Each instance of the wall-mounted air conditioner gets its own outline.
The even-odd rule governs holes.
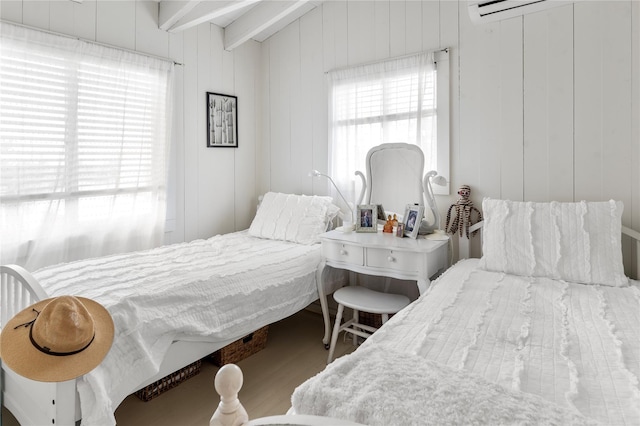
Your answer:
[[[471,19],[474,23],[481,23],[501,20],[563,5],[573,3],[573,1],[557,0],[471,0],[468,4],[468,8]]]

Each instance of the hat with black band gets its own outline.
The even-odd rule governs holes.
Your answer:
[[[48,382],[59,382],[73,379],[89,372],[102,362],[112,344],[114,333],[114,323],[108,311],[100,304],[90,299],[74,296],[61,296],[37,302],[17,314],[4,325],[0,337],[0,357],[3,363],[18,374],[33,380]]]

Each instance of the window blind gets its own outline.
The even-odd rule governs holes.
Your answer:
[[[447,177],[449,169],[448,110],[448,50],[439,52],[429,52],[328,72],[329,90],[329,167],[332,176],[351,201],[355,199],[356,192],[354,178],[355,171],[364,171],[366,154],[373,147],[382,143],[403,142],[419,145],[425,154],[425,171],[435,170]],[[436,68],[436,62],[442,66]],[[439,108],[440,102],[445,107]]]
[[[62,243],[65,238],[82,232],[83,225],[90,229],[99,224],[102,229],[112,222],[114,234],[133,227],[136,234],[148,234],[140,224],[149,221],[157,234],[160,224],[155,220],[160,216],[164,217],[168,144],[172,63],[128,52],[2,23],[0,50],[0,207],[4,240],[2,255],[10,257],[26,245],[31,252],[39,239],[51,237]],[[66,231],[43,232],[43,227],[53,225],[65,227]],[[22,253],[22,257],[29,257],[34,253]]]

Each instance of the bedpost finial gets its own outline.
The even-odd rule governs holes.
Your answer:
[[[220,396],[220,402],[210,421],[210,426],[235,426],[245,424],[248,420],[247,412],[238,399],[238,393],[242,386],[243,382],[243,375],[241,370],[236,364],[227,364],[219,369],[215,377],[214,384],[216,390]]]
[[[226,364],[220,368],[216,375],[214,382],[215,388],[222,398],[228,399],[236,397],[243,384],[243,375],[241,370],[236,364]]]

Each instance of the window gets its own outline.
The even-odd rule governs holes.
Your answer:
[[[2,263],[15,262],[32,268],[77,258],[150,247],[161,243],[166,206],[166,167],[169,137],[169,113],[172,63],[120,50],[2,23],[0,50],[0,221]]]
[[[329,124],[330,128],[329,159],[330,172],[340,187],[350,195],[346,198],[353,200],[355,196],[354,172],[358,170],[365,172],[365,157],[370,148],[383,143],[400,142],[419,144],[425,155],[425,171],[435,170],[444,177],[449,178],[449,73],[448,50],[425,53],[352,68],[329,72]],[[449,187],[433,188],[440,193],[449,193]]]

